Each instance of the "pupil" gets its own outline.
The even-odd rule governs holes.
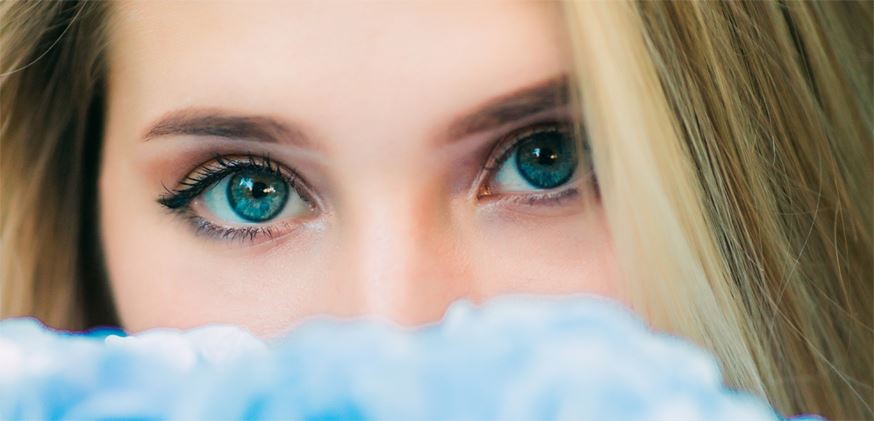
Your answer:
[[[556,161],[558,157],[556,153],[547,147],[539,147],[534,150],[535,155],[538,159],[537,161],[539,165],[549,166],[553,165]]]
[[[253,185],[252,190],[252,195],[254,199],[259,199],[269,194],[268,185],[260,181],[256,181]]]

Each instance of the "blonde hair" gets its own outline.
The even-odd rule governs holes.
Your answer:
[[[114,322],[99,256],[96,210],[96,173],[98,169],[102,122],[103,65],[102,60],[104,9],[99,2],[26,2],[0,2],[0,184],[0,309],[0,316],[33,315],[52,326],[71,329]]]
[[[583,107],[605,207],[630,296],[655,327],[687,336],[718,355],[729,384],[764,396],[782,413],[816,412],[835,419],[870,418],[874,362],[872,338],[872,144],[872,3],[728,2],[615,2],[564,3],[576,70],[575,95]],[[0,6],[0,134],[2,138],[0,211],[0,316],[34,315],[57,327],[76,328],[114,321],[100,260],[94,204],[103,108],[105,7],[101,3],[6,2]]]
[[[607,215],[634,302],[647,313],[654,326],[689,336],[719,356],[730,384],[766,396],[784,414],[812,411],[834,419],[870,418],[872,389],[872,239],[871,3],[685,2],[595,3],[567,5],[582,102]]]

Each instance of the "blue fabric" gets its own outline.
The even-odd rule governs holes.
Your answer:
[[[725,388],[714,357],[678,337],[651,332],[638,318],[614,302],[591,296],[546,297],[504,296],[477,307],[466,301],[455,302],[440,323],[411,330],[378,320],[341,321],[327,317],[312,318],[279,339],[265,342],[231,326],[212,326],[186,331],[160,329],[124,337],[119,331],[96,331],[84,335],[53,332],[31,318],[0,321],[0,420],[13,419],[266,419],[337,420],[360,419],[436,419],[711,420],[779,420],[779,416],[761,399]]]

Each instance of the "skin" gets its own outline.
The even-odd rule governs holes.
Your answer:
[[[544,2],[258,2],[135,2],[114,5],[109,48],[109,86],[100,182],[101,235],[114,298],[124,327],[134,332],[153,327],[189,327],[210,323],[235,323],[265,337],[281,333],[309,316],[327,314],[341,317],[374,316],[408,327],[439,320],[450,303],[461,298],[479,302],[502,293],[562,294],[591,293],[624,300],[606,221],[588,168],[582,164],[573,183],[580,193],[555,205],[526,204],[527,191],[481,193],[490,179],[484,167],[502,138],[541,119],[570,117],[568,106],[471,133],[458,130],[460,120],[503,98],[558,79],[570,71],[570,58],[557,6]],[[198,233],[189,221],[156,201],[215,155],[237,156],[267,154],[276,163],[303,176],[320,209],[283,220],[272,236],[228,240]],[[271,142],[159,130],[169,117],[213,115],[268,118],[288,129]]]

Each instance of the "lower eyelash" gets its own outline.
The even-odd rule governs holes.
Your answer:
[[[498,200],[529,206],[559,206],[575,199],[580,195],[578,187],[572,187],[564,190],[549,192],[541,192],[525,194],[518,194],[502,195]]]
[[[501,194],[480,196],[480,200],[490,200],[496,202],[501,202],[529,206],[561,206],[578,199],[582,192],[590,189],[596,200],[600,200],[600,189],[597,177],[593,171],[585,175],[569,182],[568,186],[561,190],[532,192],[512,194]],[[579,187],[582,182],[583,187]]]
[[[236,241],[253,241],[259,237],[263,236],[269,239],[273,238],[275,232],[273,226],[254,226],[232,227],[224,227],[213,223],[199,216],[192,214],[186,215],[193,226],[196,234],[204,236],[212,239]]]

